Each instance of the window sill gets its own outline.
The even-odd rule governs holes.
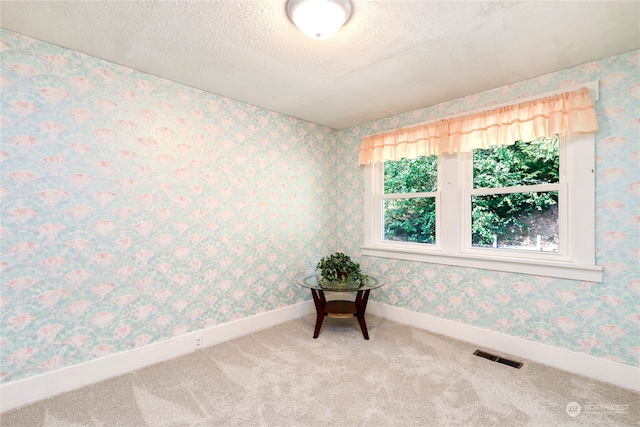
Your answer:
[[[508,272],[568,279],[592,282],[602,282],[602,267],[595,265],[582,265],[566,262],[543,260],[536,260],[490,256],[463,254],[456,254],[440,252],[418,252],[386,247],[361,246],[362,255],[411,261],[440,264]]]

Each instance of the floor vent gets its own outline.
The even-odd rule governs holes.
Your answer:
[[[493,361],[499,363],[503,364],[519,369],[523,366],[523,363],[507,359],[485,352],[478,350],[474,351],[474,355]]]
[[[498,357],[489,353],[484,352],[479,350],[474,351],[474,355],[488,359],[492,361],[496,361],[498,358]]]

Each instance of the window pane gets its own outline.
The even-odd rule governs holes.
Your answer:
[[[558,252],[559,248],[558,191],[544,192],[514,193],[492,195],[472,196],[472,246],[492,248],[534,250],[546,252]]]
[[[384,189],[385,194],[400,193],[428,192],[437,191],[437,156],[424,156],[416,159],[403,159],[399,161],[387,161],[384,165]]]
[[[497,188],[524,185],[532,185],[546,183],[559,183],[559,142],[557,137],[552,139],[543,139],[532,142],[523,142],[519,141],[510,146],[493,147],[488,149],[477,149],[473,151],[473,188]]]
[[[383,239],[393,241],[423,243],[435,244],[435,221],[436,217],[435,204],[435,198],[430,197],[426,198],[416,198],[384,200],[384,234]]]

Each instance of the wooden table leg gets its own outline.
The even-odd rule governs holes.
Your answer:
[[[317,315],[316,321],[313,338],[315,339],[317,338],[325,316],[326,315],[325,310],[325,305],[326,301],[324,291],[320,290],[311,289],[312,294],[314,301],[316,309]]]
[[[356,315],[364,337],[364,339],[369,340],[368,332],[366,324],[364,315],[365,315],[366,306],[368,301],[370,290],[363,291],[358,291],[355,302],[357,307],[357,311]]]

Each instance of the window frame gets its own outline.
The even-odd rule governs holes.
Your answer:
[[[381,208],[374,211],[376,227],[381,227],[376,237],[376,246],[386,246],[400,250],[407,247],[412,248],[420,252],[424,244],[433,249],[440,249],[437,238],[439,234],[440,202],[440,191],[436,190],[427,192],[399,193],[385,193],[384,188],[384,163],[379,163],[377,170],[374,171],[375,184],[381,191],[375,193],[375,205]],[[395,242],[382,239],[384,236],[384,200],[395,199],[426,198],[431,198],[435,198],[436,230],[435,228],[436,242],[433,244],[428,244],[409,242]],[[440,189],[440,175],[438,171],[437,184],[437,188]],[[440,158],[436,169],[440,170]]]
[[[447,154],[438,156],[438,187],[436,192],[423,193],[436,198],[436,244],[425,244],[385,241],[383,227],[384,166],[382,162],[368,165],[363,168],[364,188],[364,241],[361,247],[361,255],[458,266],[595,282],[602,282],[602,267],[595,264],[595,133],[566,136],[560,140],[560,185],[563,194],[562,201],[559,205],[560,253],[502,249],[476,248],[471,247],[471,195],[476,191],[472,188],[472,153]],[[581,86],[589,87],[593,101],[597,101],[598,81]],[[567,91],[565,89],[529,98],[534,99]],[[515,102],[499,105],[505,106],[524,101],[520,99]],[[508,187],[510,193],[516,187]]]
[[[461,193],[462,219],[463,232],[461,252],[472,254],[485,254],[495,256],[508,255],[517,258],[547,260],[567,262],[571,260],[569,238],[570,231],[568,227],[568,214],[571,210],[568,205],[569,180],[567,164],[572,162],[567,158],[572,153],[568,146],[570,141],[565,137],[559,137],[559,183],[550,183],[522,186],[473,188],[473,153],[463,153],[459,155],[462,166]],[[537,252],[529,250],[519,250],[480,248],[472,247],[472,217],[471,200],[473,195],[508,194],[526,192],[543,192],[546,191],[558,191],[559,252]]]

